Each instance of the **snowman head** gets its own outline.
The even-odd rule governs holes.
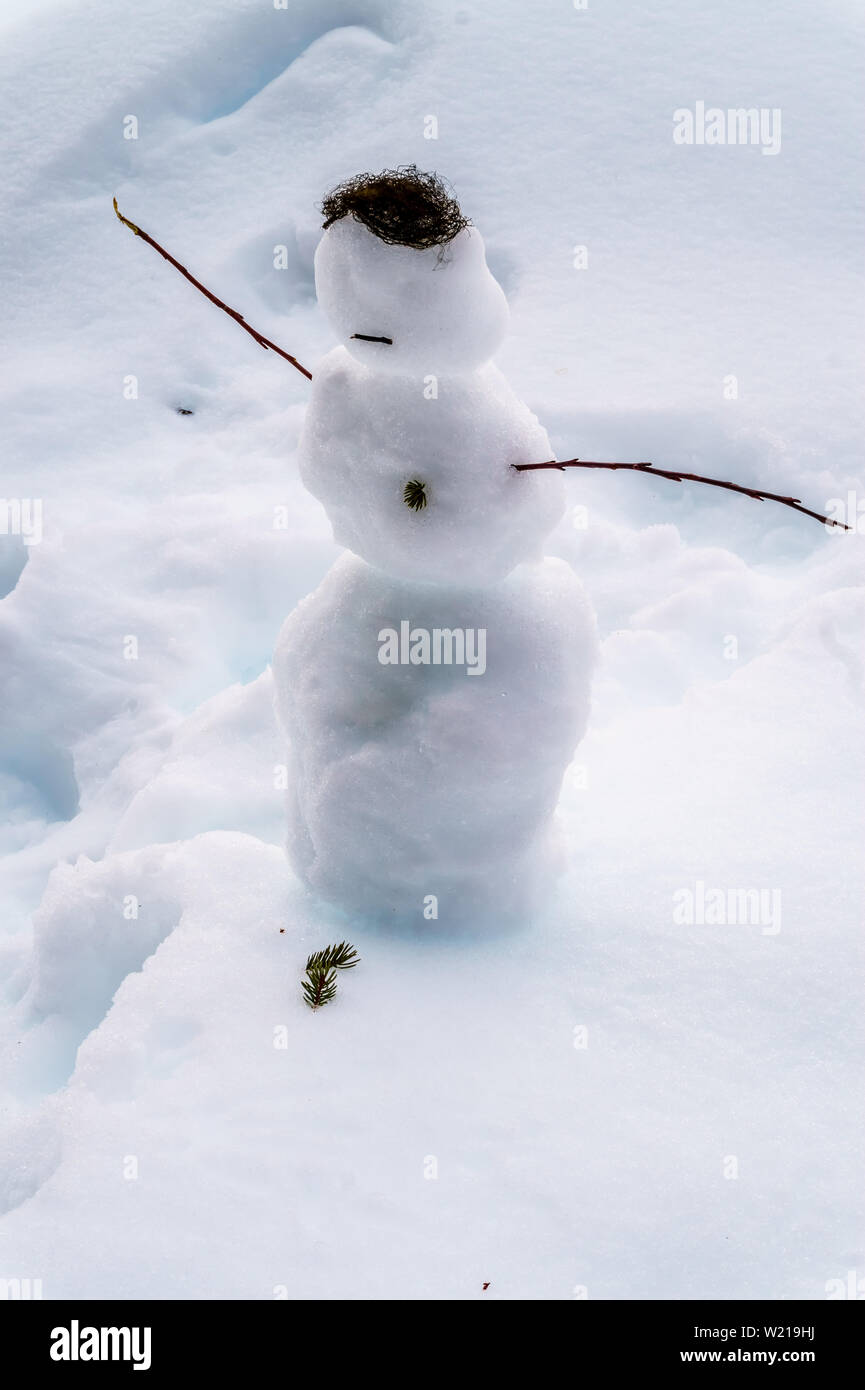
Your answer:
[[[353,357],[377,371],[409,375],[445,375],[470,371],[485,363],[497,350],[507,330],[508,311],[504,293],[487,268],[482,237],[468,222],[439,178],[410,167],[375,175],[362,175],[339,186],[323,201],[325,233],[314,256],[317,297],[329,321]]]

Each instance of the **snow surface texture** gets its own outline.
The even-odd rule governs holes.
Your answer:
[[[44,1296],[573,1298],[825,1297],[827,1281],[861,1269],[861,959],[857,927],[862,888],[862,534],[834,535],[778,506],[632,476],[568,475],[568,512],[547,548],[575,569],[599,618],[601,654],[589,726],[559,802],[569,872],[542,913],[493,938],[423,921],[407,936],[325,909],[302,890],[285,862],[282,763],[268,663],[280,625],[338,559],[326,514],[303,488],[290,454],[310,399],[310,385],[209,305],[112,217],[110,196],[225,299],[314,370],[337,342],[314,298],[321,194],[356,172],[415,162],[450,179],[511,302],[511,332],[495,361],[564,457],[642,459],[766,486],[823,504],[861,491],[861,322],[860,17],[851,5],[731,1],[725,7],[539,4],[300,0],[285,12],[261,3],[85,0],[3,28],[3,496],[44,500],[42,541],[0,534],[3,850],[0,1278],[41,1278]],[[672,112],[699,102],[782,109],[782,151],[673,145]],[[707,888],[780,891],[780,923],[676,922],[673,894]],[[346,934],[363,957],[330,1006],[312,1016],[298,989],[306,952]]]

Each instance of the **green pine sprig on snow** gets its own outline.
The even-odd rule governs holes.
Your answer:
[[[428,501],[426,490],[426,483],[416,478],[408,481],[405,485],[403,491],[403,500],[406,506],[415,511],[419,511],[427,507]]]
[[[305,972],[306,977],[302,982],[302,988],[306,1002],[311,1008],[316,1009],[333,999],[337,989],[337,971],[352,968],[358,964],[360,959],[355,948],[344,940],[336,945],[331,945],[311,954],[307,960]]]

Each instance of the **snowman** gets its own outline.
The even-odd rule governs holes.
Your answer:
[[[325,229],[314,259],[317,298],[341,343],[318,364],[299,445],[300,477],[326,510],[336,540],[347,549],[315,592],[298,605],[279,634],[273,662],[277,717],[289,747],[288,848],[294,867],[313,892],[348,912],[391,921],[478,925],[526,915],[555,865],[553,821],[562,779],[586,724],[596,641],[593,614],[569,565],[543,556],[543,541],[564,513],[564,482],[556,472],[517,472],[511,464],[553,459],[547,434],[491,361],[507,331],[506,297],[486,265],[484,242],[438,178],[412,167],[343,183],[324,201]]]

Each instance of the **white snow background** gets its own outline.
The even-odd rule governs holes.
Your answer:
[[[112,216],[111,198],[223,298],[312,369],[333,341],[315,302],[312,268],[322,194],[345,176],[411,162],[444,174],[481,232],[512,307],[512,334],[497,361],[567,457],[643,459],[792,493],[818,509],[853,490],[861,500],[861,11],[846,0],[691,3],[345,0],[126,0],[11,7],[2,26],[2,497],[43,500],[42,543],[0,535],[0,795],[2,802],[0,1278],[42,1279],[44,1297],[255,1298],[819,1298],[861,1260],[861,1142],[862,534],[834,534],[784,508],[703,488],[623,475],[569,475],[572,512],[548,546],[573,564],[597,610],[604,645],[589,731],[565,780],[560,810],[571,861],[542,914],[516,931],[472,936],[420,918],[413,934],[384,933],[308,899],[287,868],[269,662],[279,624],[337,557],[323,510],[300,486],[292,458],[309,385],[220,314]],[[673,111],[707,105],[781,108],[782,150],[674,145]],[[676,924],[674,894],[696,885],[780,891],[781,926]],[[363,957],[322,1012],[306,1009],[298,988],[307,952],[346,935]]]

